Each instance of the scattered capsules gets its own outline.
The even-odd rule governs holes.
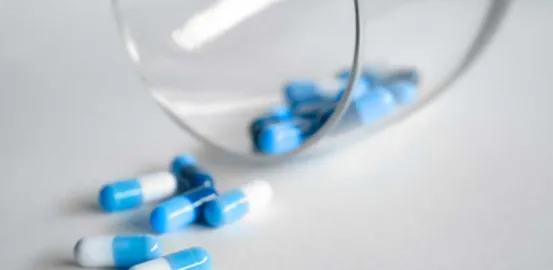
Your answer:
[[[212,187],[200,187],[189,191],[184,194],[177,196],[166,201],[157,206],[151,213],[150,218],[150,224],[155,231],[159,233],[163,233],[176,231],[198,220],[201,215],[201,208],[203,204],[217,197],[217,193]]]
[[[158,258],[162,255],[162,250],[160,242],[156,237],[149,235],[134,235],[130,236],[102,236],[83,238],[78,241],[74,248],[74,258],[79,265],[85,267],[128,267],[154,259]]]
[[[191,156],[187,154],[181,154],[174,158],[171,164],[171,170],[173,174],[177,176],[180,181],[181,185],[179,188],[179,192],[183,192],[194,188],[203,186],[208,187],[214,187],[214,181],[211,175],[202,168],[198,166],[196,160]]]
[[[258,180],[249,183],[240,188],[232,190],[226,193],[222,194],[216,199],[206,203],[203,209],[203,213],[205,221],[207,224],[213,227],[218,227],[235,222],[241,219],[249,213],[257,211],[266,205],[271,199],[273,191],[270,185],[265,181]]]
[[[210,255],[205,249],[198,247],[194,247],[174,253],[173,253],[163,257],[134,266],[129,270],[211,270],[213,266],[212,265],[212,260]]]
[[[105,185],[101,190],[99,194],[99,204],[105,212],[116,212],[136,208],[146,203],[161,200],[169,197],[176,193],[178,189],[178,179],[172,174],[168,172],[159,172],[130,179],[116,182]]]

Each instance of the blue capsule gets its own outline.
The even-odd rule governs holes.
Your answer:
[[[290,121],[286,122],[282,122],[268,125],[263,127],[256,138],[254,139],[257,150],[267,154],[277,155],[289,152],[301,146],[303,139],[302,130],[293,122]]]
[[[136,208],[146,203],[161,200],[169,197],[176,193],[178,188],[178,181],[176,177],[170,173],[166,172],[161,172],[115,182],[103,186],[99,193],[98,200],[100,207],[106,212],[116,212]]]
[[[297,106],[302,103],[309,102],[318,101],[324,98],[320,92],[315,82],[310,80],[297,80],[287,83],[284,87],[285,95],[285,99],[288,105],[293,109]]]
[[[188,190],[202,186],[207,187],[214,187],[214,181],[211,175],[203,169],[197,165],[196,160],[191,156],[187,154],[181,154],[174,158],[173,162],[171,164],[171,168],[172,172],[176,175],[179,181],[179,192],[184,192]]]
[[[102,236],[83,238],[78,241],[74,248],[74,256],[77,263],[82,266],[87,267],[128,267],[160,257],[162,253],[161,243],[156,237],[149,235],[132,235],[130,236]]]
[[[361,123],[366,124],[374,123],[391,114],[396,108],[394,98],[392,94],[383,87],[378,87],[374,90],[371,90],[365,95],[361,98],[355,101],[351,106],[354,111],[356,116]]]
[[[191,248],[174,253],[168,255],[154,260],[137,265],[131,268],[130,270],[210,270],[213,268],[211,255],[203,248],[195,247]]]
[[[386,85],[386,87],[390,92],[393,96],[397,104],[402,105],[407,105],[413,103],[417,98],[417,85],[410,81],[394,81]]]
[[[157,206],[152,212],[150,218],[150,223],[152,227],[156,232],[161,233],[176,231],[198,220],[201,215],[201,208],[203,204],[217,197],[217,193],[212,187],[201,187],[189,191],[184,194],[175,197]]]
[[[394,98],[397,104],[401,105],[405,105],[413,103],[417,97],[418,88],[419,76],[416,70],[399,70],[390,75],[387,80],[385,87],[390,91]]]
[[[269,124],[292,119],[292,112],[288,106],[275,106],[271,111],[264,115],[254,120],[250,126],[249,130],[250,132],[250,136],[253,138],[257,137],[261,128]]]
[[[241,188],[235,189],[221,195],[217,198],[205,204],[203,211],[204,218],[207,224],[213,227],[220,227],[227,224],[233,223],[243,218],[249,213],[262,209],[271,200],[273,192],[271,186],[265,181],[258,180],[249,183]]]

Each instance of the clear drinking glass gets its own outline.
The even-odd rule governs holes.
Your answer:
[[[298,0],[214,0],[198,1],[176,0],[113,0],[113,6],[120,31],[131,59],[149,92],[162,109],[182,128],[211,147],[252,160],[270,160],[281,159],[314,148],[324,149],[364,137],[410,114],[433,99],[465,72],[488,44],[502,21],[510,2],[502,0]],[[249,130],[251,121],[272,107],[283,104],[283,84],[293,79],[304,78],[323,83],[333,81],[338,71],[346,69],[353,71],[353,75],[346,82],[347,87],[329,119],[297,149],[277,156],[264,155],[253,151]],[[405,67],[415,68],[420,76],[418,96],[416,102],[398,109],[391,115],[374,124],[340,129],[339,122],[346,113],[351,101],[352,86],[357,84],[362,68],[367,67],[388,70]]]

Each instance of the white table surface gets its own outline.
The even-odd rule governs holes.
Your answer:
[[[196,244],[212,252],[217,269],[483,269],[553,269],[553,105],[553,33],[551,29],[553,1],[516,1],[503,29],[486,54],[468,74],[435,102],[401,123],[372,137],[316,159],[270,168],[254,168],[230,162],[202,160],[217,178],[219,187],[223,190],[257,177],[269,179],[276,189],[275,201],[266,211],[234,225],[214,231],[197,227],[161,238],[168,252]],[[89,235],[140,232],[149,231],[143,221],[148,209],[112,216],[99,213],[95,205],[97,190],[106,181],[165,166],[173,155],[182,151],[202,154],[202,148],[168,119],[141,88],[118,38],[107,1],[43,0],[4,1],[0,1],[0,182],[0,260],[3,269],[78,269],[72,262],[72,247],[78,238]]]

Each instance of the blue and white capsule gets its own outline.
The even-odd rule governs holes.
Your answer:
[[[212,176],[206,171],[198,165],[196,160],[191,155],[185,154],[181,154],[174,158],[171,164],[171,170],[175,176],[176,175],[179,180],[179,192],[185,192],[185,191],[199,187],[214,187],[214,181]]]
[[[194,247],[167,255],[163,257],[134,266],[129,270],[212,270],[213,266],[211,255],[204,249],[199,247]]]
[[[162,249],[160,241],[156,237],[149,235],[132,235],[128,236],[102,236],[82,238],[76,244],[74,248],[74,258],[79,265],[85,267],[129,267],[151,260],[158,258],[162,255]]]
[[[177,196],[166,201],[157,206],[151,213],[150,218],[150,224],[155,231],[159,233],[165,233],[179,230],[196,221],[202,216],[201,209],[203,204],[216,198],[218,193],[211,187],[200,187],[189,191],[184,194]]]
[[[272,188],[268,182],[260,180],[257,180],[249,183],[240,188],[232,190],[226,193],[222,194],[217,198],[205,204],[203,211],[205,222],[212,227],[219,227],[238,221],[250,213],[258,211],[267,205],[272,198],[273,192]]]
[[[172,174],[168,172],[159,172],[116,182],[105,185],[99,192],[99,206],[106,212],[114,212],[128,210],[136,208],[146,203],[165,199],[175,194],[178,189],[178,179]]]

